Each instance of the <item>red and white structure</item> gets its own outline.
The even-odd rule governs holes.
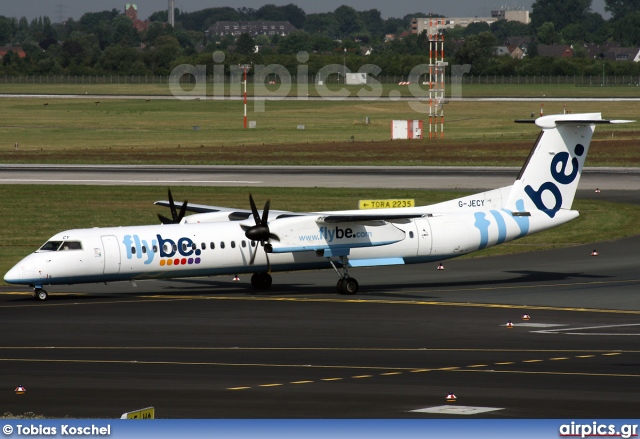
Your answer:
[[[441,18],[430,18],[427,34],[429,45],[429,139],[444,138],[444,112],[443,107],[445,100],[445,67],[449,64],[444,61],[444,39],[445,19]]]
[[[239,66],[243,71],[244,94],[243,98],[244,106],[244,114],[243,125],[244,129],[247,129],[247,71],[251,68],[251,64],[244,64]]]
[[[391,136],[392,140],[399,139],[423,139],[423,120],[393,120],[391,123]]]

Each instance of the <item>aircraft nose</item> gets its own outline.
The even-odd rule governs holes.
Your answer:
[[[14,283],[18,283],[20,280],[20,270],[17,265],[12,268],[5,274],[4,279],[5,282],[10,284]]]
[[[22,283],[22,280],[35,277],[35,264],[31,261],[23,260],[12,268],[5,274],[4,279],[5,282],[11,284]]]

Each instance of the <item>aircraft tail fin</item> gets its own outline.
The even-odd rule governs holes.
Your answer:
[[[584,114],[565,114],[544,116],[534,120],[516,120],[520,123],[534,123],[542,129],[534,146],[511,190],[505,207],[515,212],[529,212],[533,210],[542,210],[552,219],[560,209],[571,209],[590,144],[596,124],[625,123],[633,121],[615,120],[603,120],[600,113],[586,113]]]

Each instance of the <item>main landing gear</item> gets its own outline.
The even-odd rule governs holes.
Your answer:
[[[36,300],[43,301],[47,300],[48,296],[48,292],[45,290],[39,287],[35,287],[34,290],[34,297]]]
[[[340,278],[337,283],[336,287],[339,294],[344,295],[354,295],[358,293],[359,285],[356,279],[349,276],[348,269],[348,256],[340,256],[340,262],[342,266],[342,274],[340,271],[332,260],[328,257],[329,262]],[[251,278],[251,284],[254,289],[259,290],[266,290],[270,288],[272,284],[272,278],[270,274],[266,272],[260,272],[258,273],[254,273]]]
[[[355,278],[350,277],[348,273],[348,256],[340,256],[342,267],[342,274],[338,269],[333,261],[329,257],[328,259],[330,263],[340,278],[337,284],[337,292],[342,295],[356,295],[359,289],[359,285]]]

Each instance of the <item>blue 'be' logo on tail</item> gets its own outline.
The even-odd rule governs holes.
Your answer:
[[[524,189],[526,193],[538,209],[544,212],[549,216],[553,218],[562,205],[562,195],[560,190],[556,183],[563,185],[567,185],[573,182],[578,175],[579,169],[579,164],[578,160],[575,156],[570,160],[570,154],[566,152],[562,152],[555,155],[551,163],[550,170],[552,176],[555,182],[546,182],[541,185],[537,191],[528,184]],[[545,191],[549,191],[553,196],[555,200],[555,204],[551,207],[547,206],[543,201],[542,196]],[[579,157],[583,155],[585,150],[584,145],[578,144],[574,149],[574,153]],[[569,161],[571,160],[572,170],[569,174],[565,173]]]

